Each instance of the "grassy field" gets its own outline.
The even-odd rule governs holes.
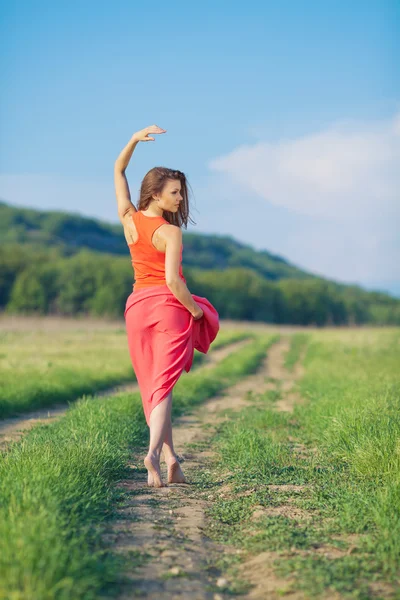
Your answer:
[[[29,321],[29,328],[16,327],[0,332],[0,419],[38,408],[51,406],[57,403],[73,401],[79,396],[93,394],[117,384],[136,381],[129,354],[125,327],[104,323],[93,324],[72,320],[68,329],[60,320],[46,324],[46,318]],[[222,332],[213,345],[214,349],[246,337],[248,333],[241,331]],[[194,366],[200,365],[204,359],[204,355],[195,351]]]
[[[290,342],[280,367],[282,375],[265,378],[271,388],[261,394],[256,387],[246,401],[246,409],[232,411],[216,426],[204,423],[204,440],[197,445],[210,452],[208,467],[194,471],[189,501],[201,504],[203,498],[213,497],[207,508],[205,534],[210,543],[223,545],[225,552],[216,547],[215,565],[226,574],[228,583],[219,590],[223,597],[245,597],[250,589],[254,557],[260,558],[257,569],[267,579],[272,570],[279,579],[279,597],[295,592],[311,598],[326,598],[334,592],[337,598],[399,598],[400,514],[400,328],[381,329],[317,330],[289,334]],[[131,462],[140,463],[148,438],[139,393],[110,395],[100,399],[78,398],[58,422],[35,427],[0,454],[0,599],[31,600],[118,598],[122,573],[129,564],[138,568],[149,559],[138,546],[124,556],[115,553],[103,535],[128,497],[116,484],[131,477]],[[82,392],[86,375],[96,384],[123,381],[132,375],[124,330],[108,327],[90,332],[77,329],[6,333],[7,355],[2,358],[6,373],[2,397],[8,399],[10,409],[30,408],[42,399],[44,364],[57,359],[57,369],[48,373],[49,385],[61,393],[45,396],[44,404]],[[281,340],[280,332],[261,333],[224,330],[213,345],[213,350],[245,337],[248,343],[210,367],[202,369],[203,355],[192,372],[183,375],[174,389],[173,418],[195,411],[207,415],[206,402],[258,371],[263,359]],[[285,386],[285,377],[296,377],[294,387]],[[11,375],[17,367],[19,376],[13,381]],[[282,409],[290,395],[292,405]],[[197,444],[186,444],[194,452]],[[143,465],[138,471],[146,476]]]

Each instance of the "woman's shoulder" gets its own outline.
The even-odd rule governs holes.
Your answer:
[[[165,222],[162,226],[158,228],[159,235],[164,242],[170,241],[175,242],[173,241],[182,242],[182,231],[180,227],[174,224],[170,224],[166,219]]]

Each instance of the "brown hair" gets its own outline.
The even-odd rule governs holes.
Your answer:
[[[189,207],[188,188],[189,184],[184,173],[178,170],[175,170],[164,167],[154,167],[146,174],[141,183],[140,193],[137,210],[146,210],[153,199],[153,195],[161,193],[168,179],[181,181],[181,194],[183,198],[181,202],[177,213],[173,213],[169,211],[163,211],[163,217],[170,223],[180,227],[184,224],[186,229],[189,218],[193,224],[194,223],[189,214]]]

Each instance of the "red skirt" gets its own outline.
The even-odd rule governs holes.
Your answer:
[[[129,352],[141,395],[144,413],[148,426],[152,409],[165,399],[177,382],[183,371],[189,372],[191,368],[195,349],[203,353],[207,353],[219,330],[219,315],[214,306],[205,298],[192,294],[193,298],[203,311],[203,316],[196,321],[192,315],[178,300],[166,285],[158,285],[139,289],[131,293],[127,299],[124,314],[127,332]]]

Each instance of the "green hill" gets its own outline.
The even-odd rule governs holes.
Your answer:
[[[0,310],[12,314],[38,313],[43,314],[75,315],[81,314],[122,318],[127,295],[131,292],[134,280],[129,250],[120,224],[109,224],[102,221],[64,212],[46,211],[14,207],[0,201]],[[355,324],[400,325],[400,300],[380,292],[369,292],[356,285],[345,285],[303,271],[283,258],[264,251],[258,251],[227,236],[209,235],[183,232],[183,267],[188,286],[192,293],[210,298],[222,318],[287,324],[312,325],[344,325]]]
[[[15,242],[57,247],[63,254],[68,255],[85,248],[96,251],[120,255],[130,255],[120,224],[112,224],[75,214],[59,211],[45,211],[11,206],[0,200],[0,237],[2,243]],[[230,236],[209,235],[183,232],[184,251],[183,256],[183,266],[205,269],[225,269],[231,267],[242,267],[252,269],[263,277],[272,280],[283,278],[308,278],[314,276],[302,270],[281,257],[265,251],[256,251],[251,246],[238,242]]]

